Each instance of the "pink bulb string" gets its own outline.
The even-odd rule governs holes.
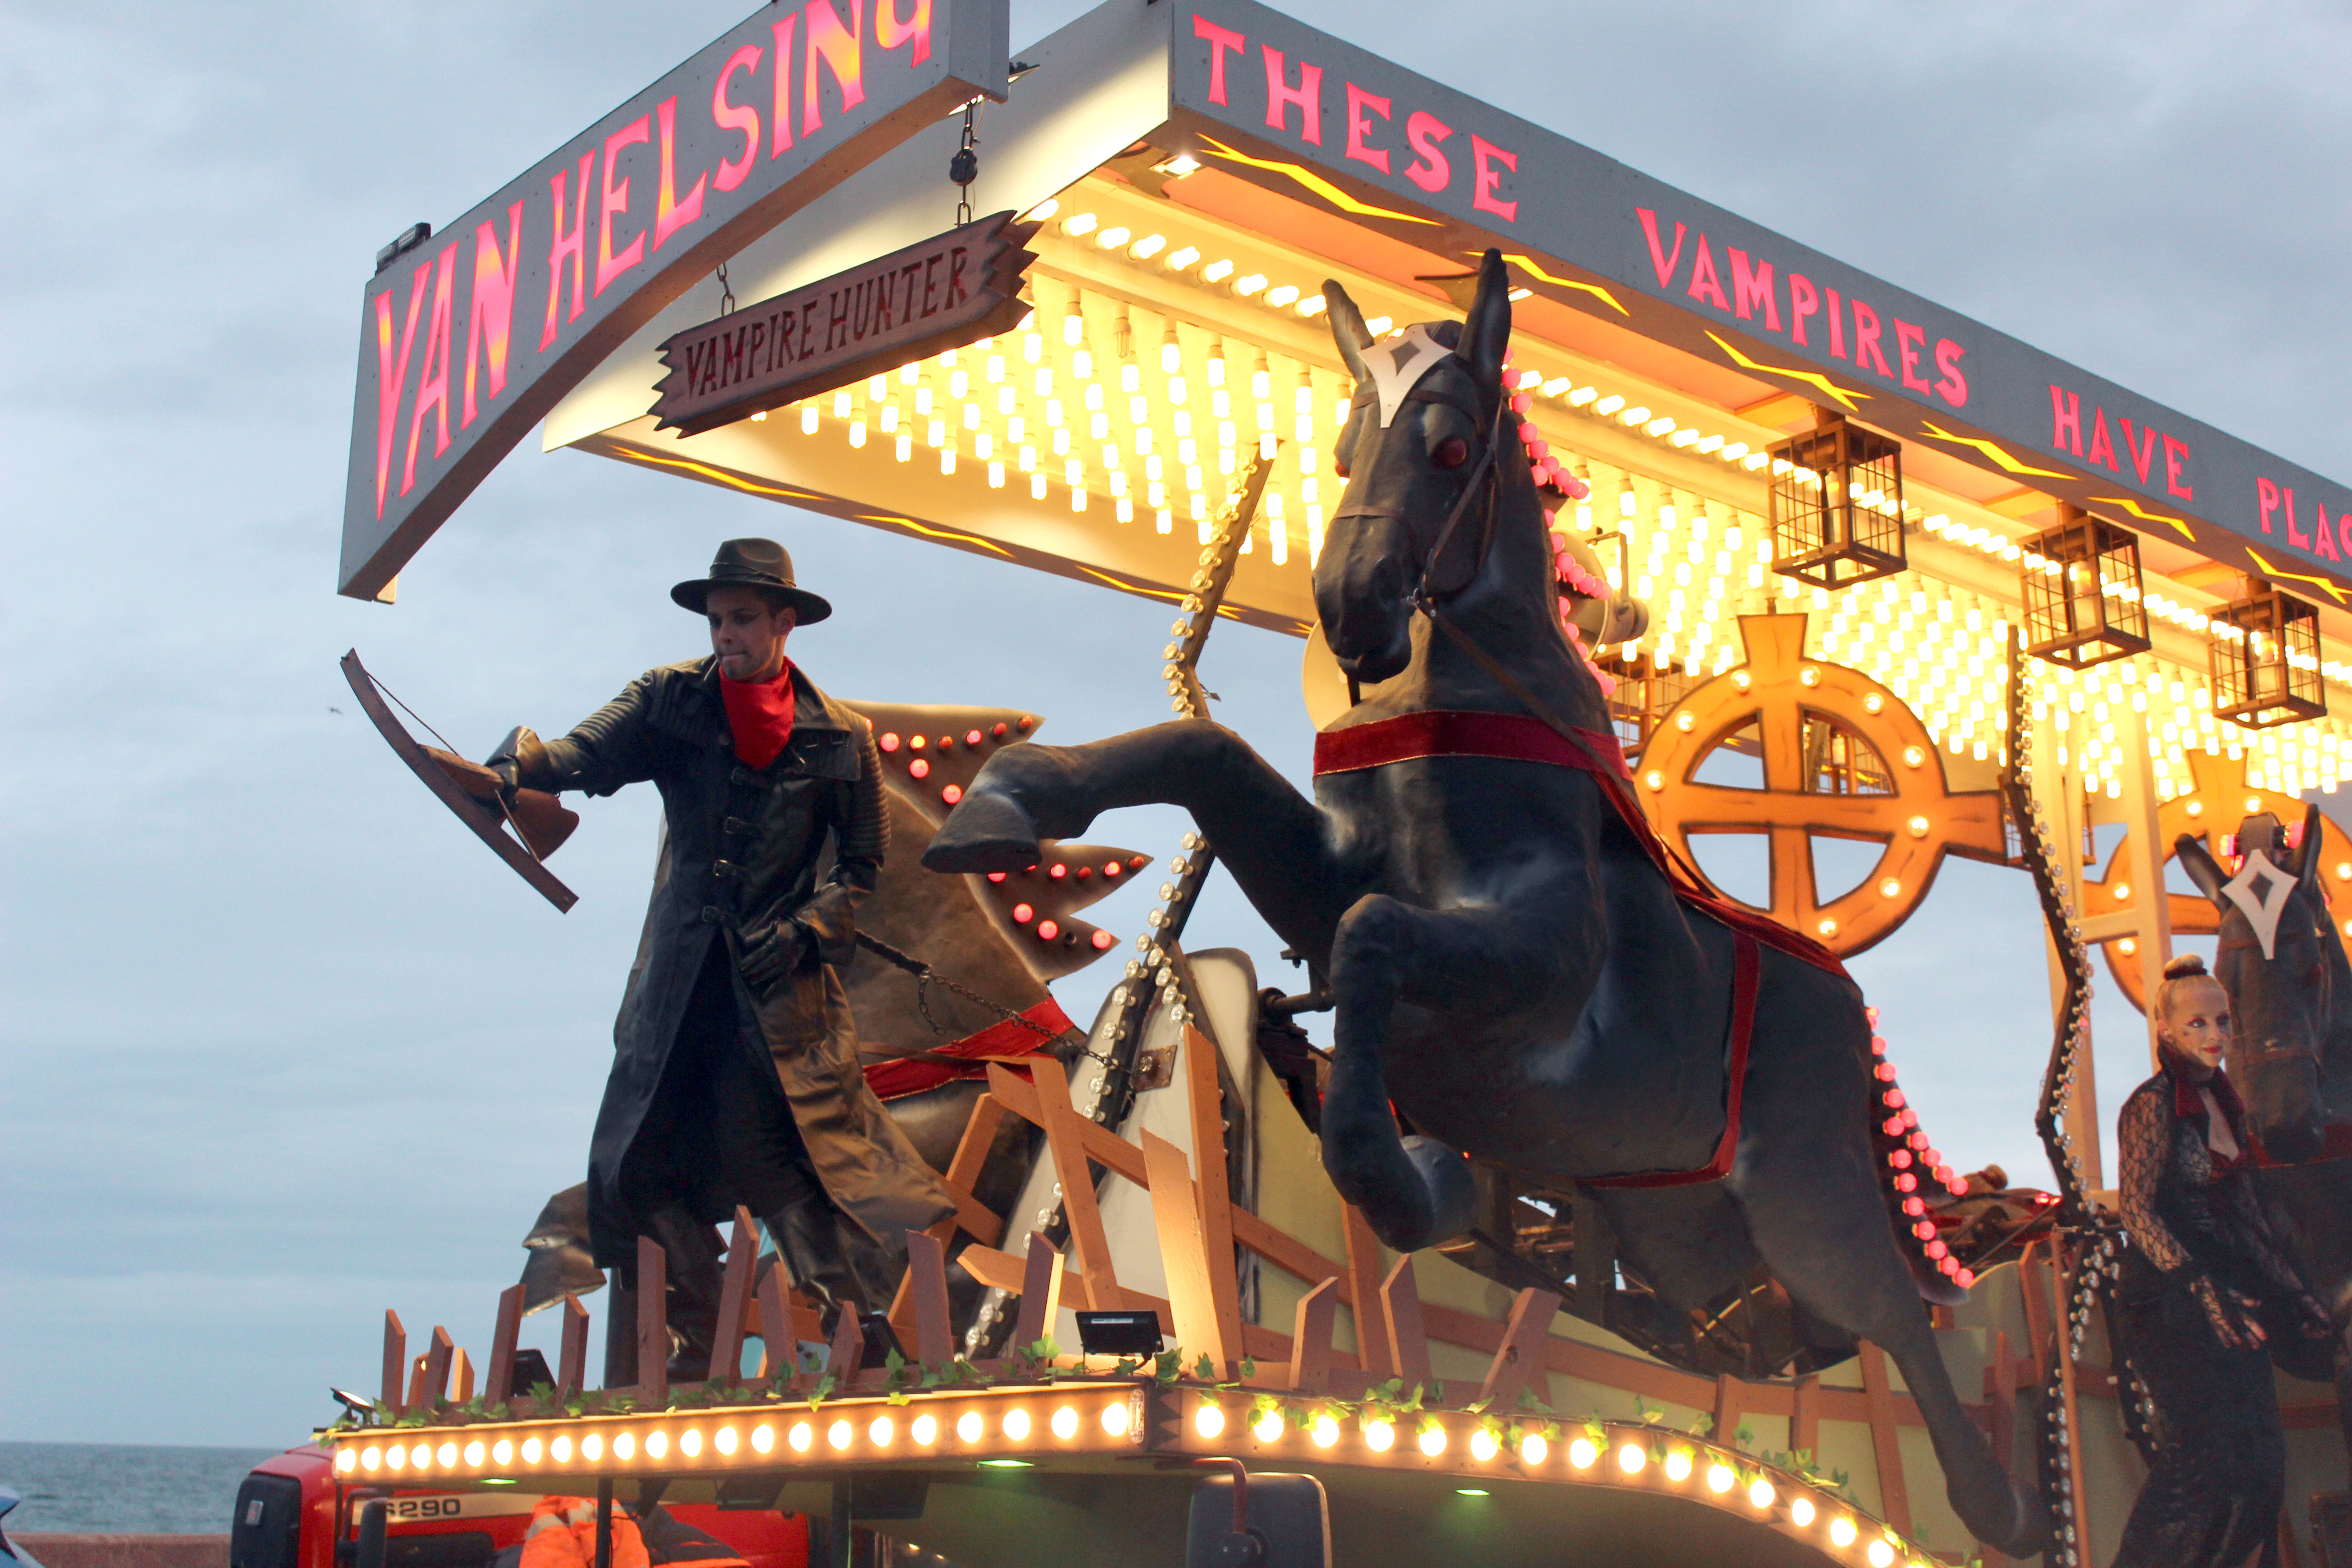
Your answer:
[[[1906,1227],[1934,1268],[1965,1290],[1975,1284],[1975,1272],[1960,1264],[1938,1235],[1938,1225],[1918,1190],[1924,1182],[1934,1182],[1954,1197],[1966,1194],[1969,1184],[1948,1165],[1918,1125],[1918,1117],[1895,1082],[1895,1069],[1887,1057],[1887,1042],[1878,1032],[1879,1010],[1871,1006],[1864,1010],[1870,1027],[1874,1085],[1885,1118],[1874,1121],[1874,1141],[1883,1158],[1884,1176],[1894,1194],[1893,1203],[1906,1222]]]

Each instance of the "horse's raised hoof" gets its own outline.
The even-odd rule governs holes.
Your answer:
[[[1034,824],[1021,807],[1002,795],[974,791],[952,808],[921,858],[926,869],[948,873],[980,873],[1020,870],[1036,863],[1041,849]]]
[[[1464,1236],[1475,1226],[1477,1215],[1477,1186],[1470,1166],[1465,1156],[1433,1138],[1417,1134],[1403,1138],[1403,1148],[1420,1180],[1431,1209],[1429,1235],[1417,1247],[1433,1246]]]
[[[1989,1488],[1977,1495],[1967,1495],[1969,1489],[1956,1484],[1948,1489],[1948,1500],[1962,1521],[1979,1541],[1997,1547],[2012,1558],[2035,1557],[2043,1552],[2050,1538],[2049,1509],[2037,1491],[2012,1479],[1997,1468],[1993,1472],[2000,1489],[1997,1494]]]

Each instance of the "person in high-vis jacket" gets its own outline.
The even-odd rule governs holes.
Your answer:
[[[952,1200],[866,1086],[840,968],[855,953],[856,907],[876,886],[888,836],[878,753],[868,724],[826,697],[784,653],[792,630],[826,618],[831,605],[795,583],[789,554],[770,540],[726,542],[706,576],[677,584],[672,600],[709,620],[711,656],[648,671],[562,739],[543,742],[523,730],[489,763],[508,785],[604,795],[649,779],[663,795],[667,830],[638,960],[615,1026],[615,1055],[591,1144],[588,1216],[595,1259],[633,1290],[635,1238],[707,1232],[741,1204],[762,1220],[793,1281],[824,1312],[887,1308],[906,1235],[952,1215]]]

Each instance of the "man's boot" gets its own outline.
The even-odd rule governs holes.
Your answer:
[[[824,1334],[830,1339],[844,1306],[854,1312],[863,1311],[866,1299],[856,1277],[843,1252],[831,1205],[820,1201],[800,1204],[763,1219],[793,1286],[817,1308]]]

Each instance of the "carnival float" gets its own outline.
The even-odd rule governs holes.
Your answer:
[[[2324,479],[1249,0],[1116,0],[1013,53],[1001,5],[765,6],[454,223],[401,235],[366,287],[341,589],[378,600],[491,466],[534,428],[544,441],[811,513],[744,533],[854,523],[1166,602],[1169,726],[1057,747],[1030,710],[862,700],[893,845],[839,971],[873,1090],[954,1212],[908,1235],[888,1303],[835,1311],[796,1288],[757,1215],[648,1226],[608,1287],[581,1187],[515,1217],[528,1262],[470,1348],[385,1314],[382,1359],[336,1424],[250,1478],[236,1517],[239,1564],[487,1563],[562,1526],[583,1560],[823,1563],[2108,1563],[2153,1457],[2178,1441],[2115,1324],[2133,1235],[2102,1162],[2086,999],[2098,978],[2144,1007],[2184,935],[2220,937],[2252,1191],[2331,1315],[2330,1338],[2272,1333],[2287,1480],[2278,1561],[2347,1564],[2343,1407],[2352,986],[2351,838],[2315,805],[2346,773],[2352,494]],[[1841,959],[1896,937],[1955,854],[2030,877],[2044,920],[2053,1029],[2039,1113],[2047,1188],[1937,1148]],[[551,796],[413,734],[354,652],[344,670],[395,753],[556,910],[572,900],[548,862],[578,818]],[[1318,731],[1312,801],[1208,719],[1198,659],[1227,620],[1299,637],[1301,721]],[[1222,864],[1307,967],[1296,993],[1264,985],[1247,953],[1185,942],[1192,907]],[[1150,853],[1084,841],[1098,814],[1147,801],[1185,805],[1196,830]],[[1090,1025],[1065,1015],[1051,984],[1093,962],[1125,970]],[[1766,893],[1744,902],[1709,873],[1734,836],[1763,846]],[[1080,917],[1133,880],[1152,896],[1131,934]],[[520,1347],[527,1313],[562,1315],[557,1361]],[[1858,878],[1815,864],[1824,841],[1864,847]]]

